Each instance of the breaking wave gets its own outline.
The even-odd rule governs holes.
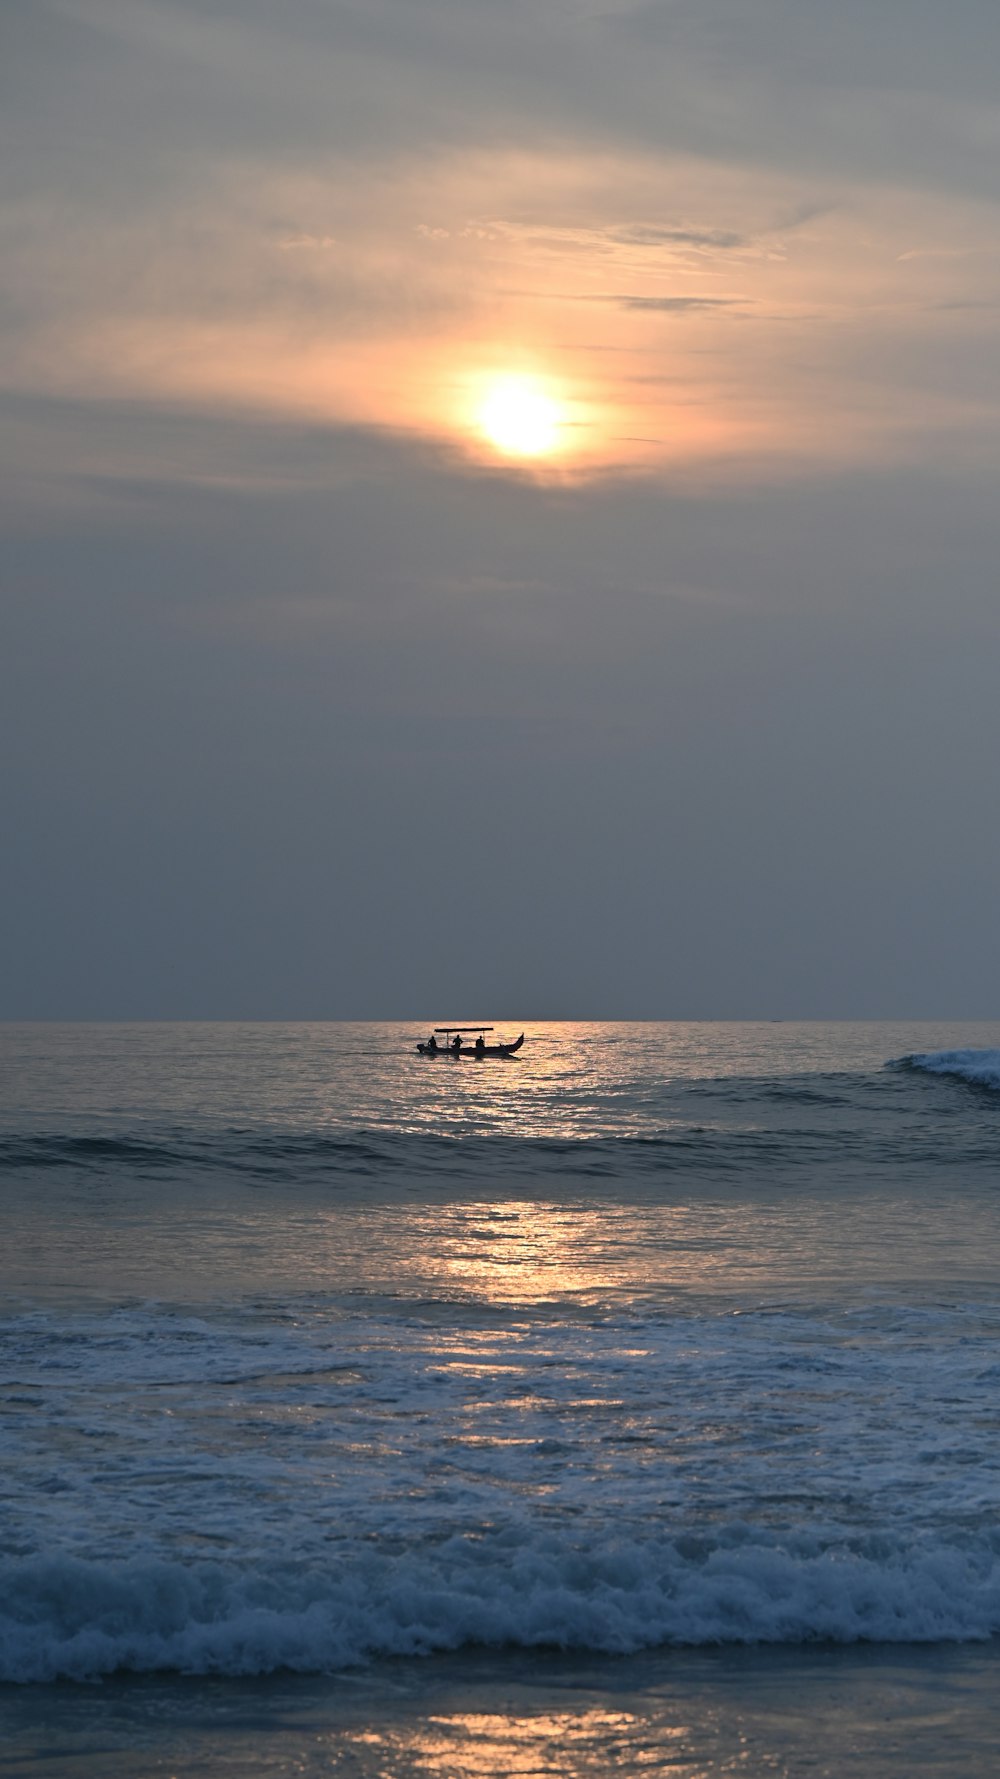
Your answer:
[[[1000,1049],[960,1049],[911,1054],[899,1059],[895,1066],[936,1075],[956,1078],[974,1085],[1000,1091]]]
[[[912,1643],[985,1640],[1000,1631],[1000,1559],[994,1549],[932,1544],[913,1550],[884,1537],[830,1549],[801,1537],[784,1548],[736,1525],[710,1541],[687,1537],[664,1543],[610,1542],[601,1551],[580,1549],[560,1540],[491,1549],[458,1537],[424,1553],[348,1559],[326,1571],[262,1568],[239,1572],[217,1563],[185,1564],[139,1559],[108,1565],[68,1558],[9,1561],[0,1566],[0,1680],[22,1683],[90,1679],[116,1672],[255,1675],[282,1670],[322,1673],[390,1655],[424,1655],[477,1645],[625,1654],[663,1645],[886,1641]]]

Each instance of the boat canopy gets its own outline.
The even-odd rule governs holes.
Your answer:
[[[476,1033],[490,1031],[496,1029],[491,1025],[472,1025],[468,1026],[441,1026],[433,1028],[436,1033],[446,1034],[472,1032]]]

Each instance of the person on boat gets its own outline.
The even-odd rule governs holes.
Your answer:
[[[452,1041],[451,1049],[457,1056],[460,1052],[462,1047],[462,1041],[461,1034],[456,1033]]]
[[[437,1052],[438,1046],[435,1034],[432,1032],[424,1048],[428,1051]]]
[[[484,1035],[481,1032],[477,1037],[475,1043],[475,1053],[478,1058],[485,1054],[486,1048]]]

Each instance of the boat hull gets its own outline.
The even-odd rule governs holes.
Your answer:
[[[416,1047],[420,1054],[431,1059],[444,1058],[455,1061],[462,1060],[510,1059],[519,1051],[524,1041],[524,1032],[517,1039],[509,1044],[488,1045],[478,1050],[473,1045],[465,1045],[457,1052],[450,1046],[440,1046],[432,1048],[423,1043],[418,1043]]]

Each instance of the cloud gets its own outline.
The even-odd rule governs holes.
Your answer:
[[[703,229],[687,226],[659,226],[646,224],[607,230],[608,238],[626,245],[652,248],[682,246],[724,251],[742,247],[747,244],[743,236],[731,230]]]
[[[302,234],[281,240],[278,244],[281,251],[305,250],[320,251],[330,249],[340,244],[337,237],[332,235],[316,235]]]
[[[598,299],[618,304],[627,310],[642,312],[685,313],[744,307],[740,299],[694,296],[672,297],[649,296],[625,293]]]
[[[315,157],[388,162],[465,145],[504,153],[514,141],[537,148],[584,141],[617,152],[696,155],[817,178],[823,185],[883,183],[998,193],[990,71],[1000,50],[1000,18],[980,0],[955,0],[946,17],[935,0],[846,0],[835,8],[815,0],[687,0],[596,10],[548,0],[343,0],[334,8],[309,0],[289,0],[281,9],[253,0],[237,8],[191,0],[41,0],[15,9],[6,32],[7,63],[27,76],[11,80],[4,175],[16,184],[27,165],[56,168],[78,199],[94,188],[94,174],[119,196],[182,185],[196,156],[238,161],[265,149],[275,166]],[[64,128],[77,146],[72,164],[57,152]]]

